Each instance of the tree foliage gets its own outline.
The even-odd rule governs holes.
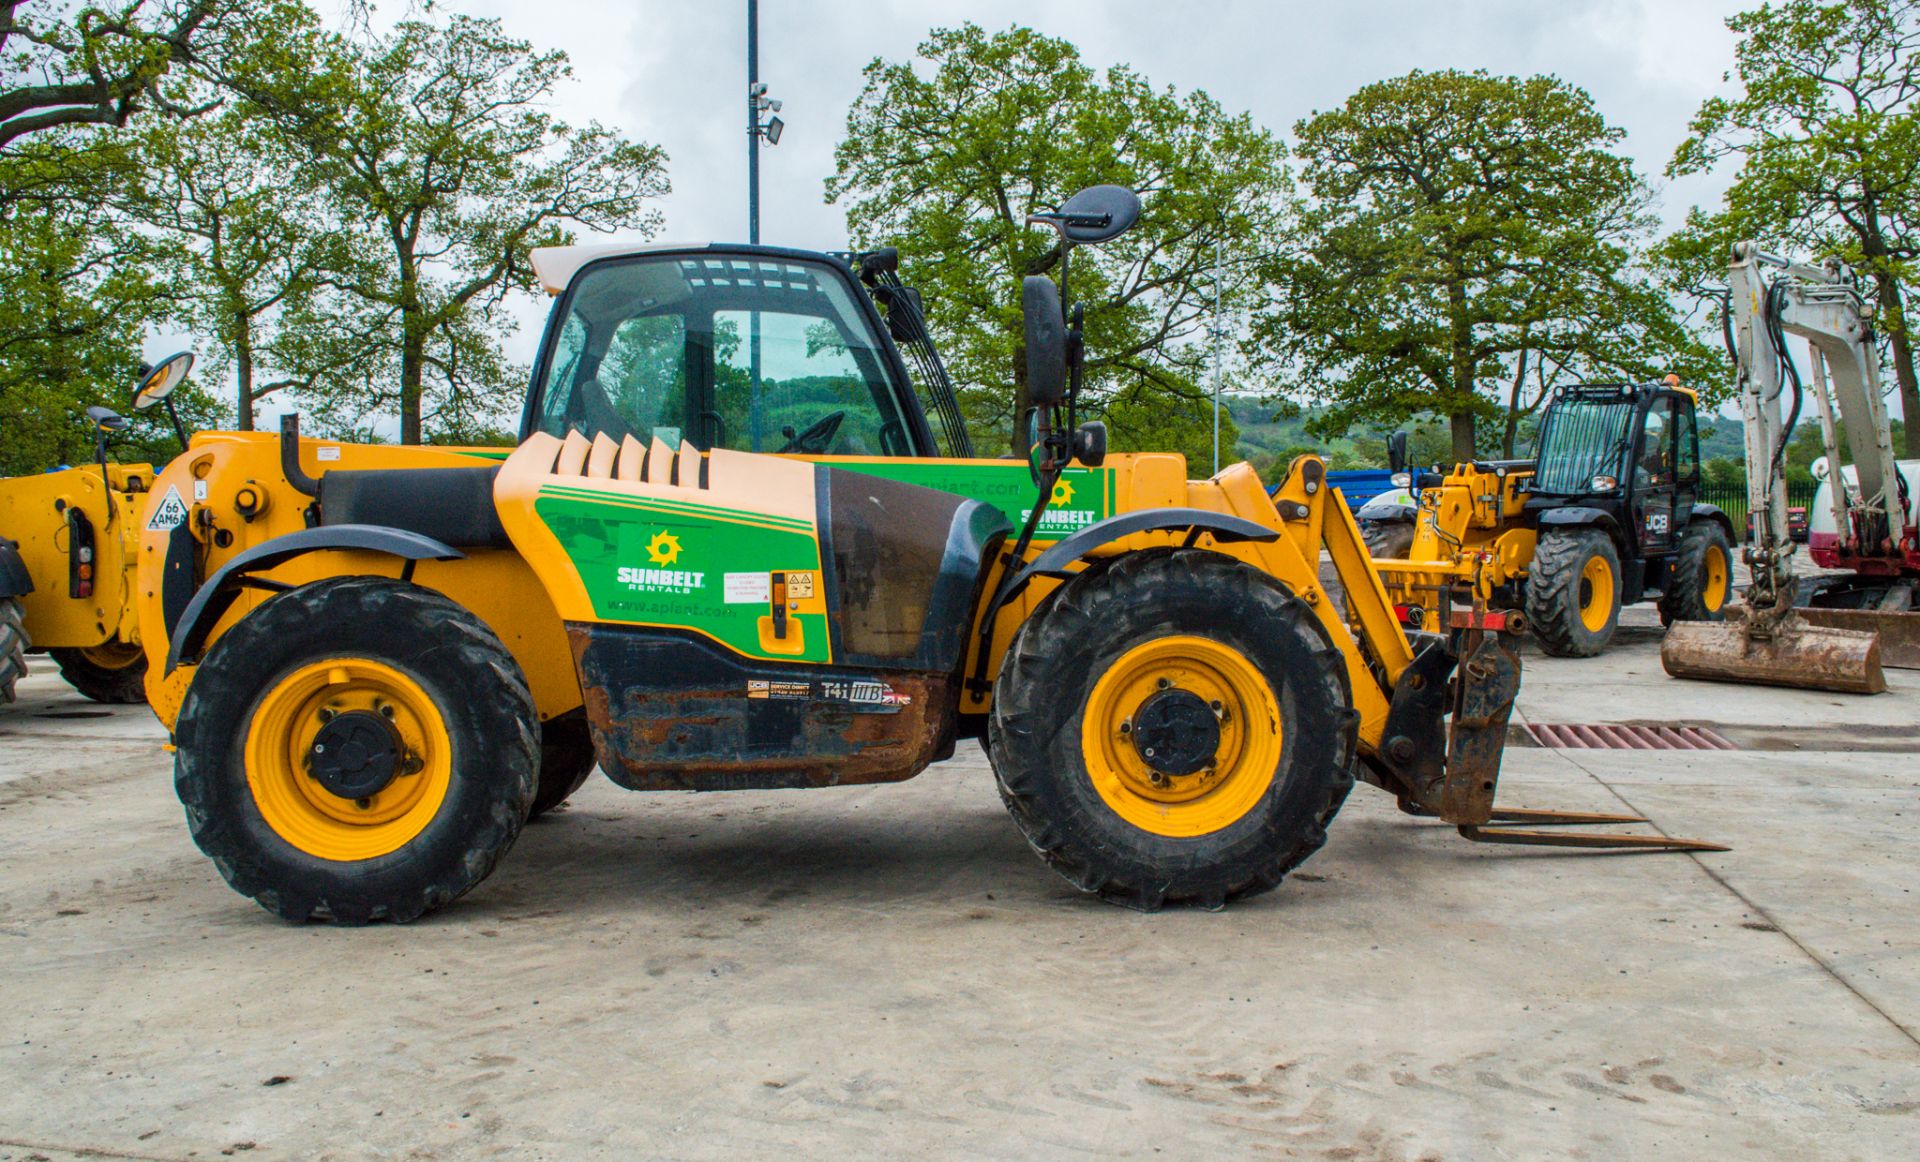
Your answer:
[[[156,4],[135,0],[118,4],[80,5],[49,0],[0,0],[0,151],[37,134],[82,126],[120,126],[144,106],[186,112],[161,87],[173,67],[194,61],[197,50],[224,19],[235,17],[244,6],[229,0],[175,0]]]
[[[991,34],[973,24],[932,31],[912,61],[873,60],[836,152],[837,171],[827,182],[827,201],[846,205],[850,233],[859,245],[898,244],[905,278],[920,287],[971,425],[995,433],[976,447],[1002,442],[1024,452],[1014,420],[1027,409],[1020,289],[1021,276],[1052,271],[1060,256],[1052,233],[1025,226],[1027,213],[1052,209],[1083,187],[1111,182],[1138,190],[1146,207],[1139,225],[1117,241],[1076,251],[1070,270],[1070,295],[1087,305],[1088,376],[1084,411],[1107,416],[1117,449],[1175,446],[1209,463],[1212,419],[1204,390],[1205,332],[1217,305],[1227,313],[1249,306],[1258,291],[1254,258],[1281,228],[1281,197],[1287,189],[1283,145],[1244,114],[1230,114],[1205,93],[1160,89],[1124,65],[1096,72],[1070,43],[1018,27]],[[1223,448],[1232,448],[1231,417],[1223,415]]]
[[[357,39],[307,28],[229,77],[252,115],[263,117],[313,165],[343,234],[364,258],[323,307],[329,326],[302,329],[303,343],[287,352],[305,365],[352,370],[353,380],[332,379],[347,392],[348,412],[378,410],[399,415],[401,441],[469,438],[492,427],[503,404],[517,397],[525,377],[505,359],[497,340],[512,326],[502,304],[509,292],[535,290],[529,250],[571,242],[571,227],[653,233],[659,218],[646,201],[668,192],[664,152],[595,124],[574,128],[546,111],[556,86],[571,74],[566,56],[504,35],[498,22],[456,15],[443,22],[405,20],[384,36]]]
[[[1698,173],[1732,160],[1740,166],[1721,211],[1690,214],[1688,228],[1667,246],[1667,258],[1696,281],[1722,277],[1731,242],[1748,237],[1817,256],[1838,255],[1873,281],[1905,416],[1920,414],[1920,387],[1906,313],[1905,288],[1913,284],[1920,253],[1920,76],[1920,4],[1910,0],[1787,0],[1732,17],[1727,25],[1741,37],[1736,50],[1737,93],[1703,102],[1669,167],[1671,175]],[[1905,451],[1920,456],[1920,430],[1909,426]]]
[[[1334,405],[1317,420],[1317,430],[1336,433],[1357,420],[1396,422],[1428,409],[1451,417],[1452,455],[1465,459],[1494,442],[1476,438],[1477,418],[1504,418],[1499,446],[1511,451],[1522,422],[1560,382],[1614,378],[1653,379],[1673,371],[1704,385],[1716,366],[1636,258],[1652,228],[1648,187],[1615,149],[1624,132],[1606,122],[1585,91],[1552,77],[1515,78],[1449,70],[1412,74],[1364,86],[1339,108],[1303,119],[1296,127],[1304,190],[1295,203],[1297,230],[1266,264],[1273,300],[1253,327],[1251,347],[1288,368],[1301,394]]]

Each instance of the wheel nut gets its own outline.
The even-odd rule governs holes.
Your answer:
[[[369,808],[371,803],[370,798],[363,797],[355,800],[356,806],[363,810]]]
[[[1119,727],[1119,732],[1123,735],[1131,734],[1132,724],[1130,719],[1122,721]]]
[[[323,707],[318,712],[318,718],[323,723],[330,721],[335,717],[335,713],[332,709]]]
[[[1163,690],[1172,687],[1173,684],[1171,680],[1163,677],[1157,680],[1157,684],[1158,688]]]
[[[390,720],[395,717],[395,710],[391,704],[383,703],[379,705],[379,713],[384,717]]]

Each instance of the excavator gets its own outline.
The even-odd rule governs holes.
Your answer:
[[[1661,648],[1663,665],[1672,676],[1873,694],[1887,689],[1883,665],[1920,666],[1920,612],[1913,612],[1916,579],[1920,579],[1914,486],[1920,464],[1896,462],[1882,392],[1871,301],[1837,258],[1814,266],[1768,253],[1753,241],[1736,243],[1729,268],[1728,343],[1736,367],[1736,392],[1744,423],[1748,491],[1755,535],[1743,552],[1753,580],[1741,602],[1729,607],[1724,622],[1675,622]],[[1786,503],[1785,450],[1810,396],[1818,420],[1828,469],[1820,531],[1810,534],[1810,552],[1817,566],[1841,572],[1802,579],[1796,571]],[[1804,381],[1787,348],[1789,334],[1808,341],[1812,383]],[[1842,431],[1854,463],[1843,465]]]

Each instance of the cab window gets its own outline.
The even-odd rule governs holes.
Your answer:
[[[1670,482],[1674,471],[1673,436],[1669,401],[1663,399],[1650,406],[1645,414],[1635,469],[1635,480],[1640,486]]]
[[[845,280],[820,263],[739,255],[660,255],[618,260],[588,267],[575,279],[554,325],[540,389],[537,429],[561,436],[572,430],[677,444],[683,437],[699,447],[822,455],[908,456],[917,454],[900,383]]]
[[[1697,482],[1700,470],[1695,414],[1693,409],[1684,401],[1676,399],[1673,403],[1674,415],[1674,444],[1677,479],[1683,483]]]

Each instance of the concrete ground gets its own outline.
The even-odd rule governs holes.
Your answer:
[[[1563,662],[1530,655],[1519,718],[1542,722],[1713,723],[1748,749],[1732,752],[1509,751],[1501,799],[1512,805],[1643,811],[1663,830],[1730,843],[1727,855],[1608,856],[1473,845],[1359,787],[1320,853],[1276,892],[1224,911],[1138,915],[1078,897],[1032,857],[1003,811],[975,748],[900,787],[696,796],[632,794],[597,779],[567,809],[529,828],[497,874],[463,902],[412,927],[288,927],[231,892],[188,840],[155,724],[142,708],[98,708],[69,691],[42,661],[0,724],[0,1159],[766,1157],[1284,1157],[1348,1159],[1910,1159],[1920,1138],[1920,696],[1920,673],[1895,672],[1890,694],[1864,698],[1679,683],[1659,670],[1656,631],[1632,628],[1606,658]]]

